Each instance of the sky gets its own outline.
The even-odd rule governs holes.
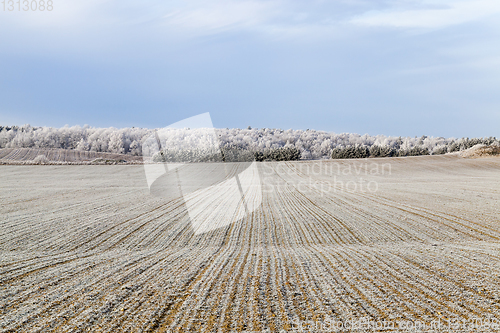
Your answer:
[[[500,2],[491,0],[392,1],[372,0],[252,0],[246,1],[202,0],[139,1],[119,0],[54,0],[52,10],[10,10],[0,5],[0,125],[69,126],[86,124],[96,127],[138,127],[159,128],[208,111],[216,128],[254,128],[313,129],[339,133],[348,132],[373,135],[467,137],[500,136]]]

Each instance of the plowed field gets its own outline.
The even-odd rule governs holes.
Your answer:
[[[436,320],[469,323],[475,318],[500,318],[500,158],[464,159],[457,156],[426,157],[314,162],[258,163],[262,191],[259,208],[234,221],[213,221],[223,226],[204,233],[194,233],[183,199],[150,196],[143,167],[139,165],[65,166],[0,166],[0,332],[256,332],[306,329],[327,332],[326,323],[364,319],[394,323],[431,323]]]

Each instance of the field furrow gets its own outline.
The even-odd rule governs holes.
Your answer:
[[[326,161],[266,162],[258,164],[259,182],[248,188],[244,177],[238,178],[238,190],[232,192],[216,184],[233,181],[242,171],[241,165],[228,163],[222,171],[217,164],[178,167],[175,172],[187,177],[188,190],[157,196],[151,194],[141,165],[0,166],[0,332],[234,332],[297,331],[301,328],[316,332],[332,321],[343,323],[361,319],[428,323],[452,318],[466,322],[478,318],[500,318],[500,158],[464,159],[457,156],[434,156],[430,157]],[[35,158],[36,150],[0,150],[1,159],[25,160]],[[53,153],[49,157],[62,161],[72,161],[80,156]],[[203,184],[196,183],[193,179],[203,179]],[[193,222],[202,219],[205,226]],[[92,153],[81,155],[92,159]],[[227,198],[236,194],[242,198]]]

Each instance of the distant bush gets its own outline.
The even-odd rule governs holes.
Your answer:
[[[260,162],[263,161],[291,161],[300,160],[301,156],[301,152],[297,148],[293,147],[281,147],[283,148],[278,148],[266,150],[263,152],[255,152],[254,155],[255,160]]]
[[[389,147],[377,146],[368,147],[356,145],[342,148],[337,148],[333,149],[331,157],[334,159],[348,159],[357,158],[380,157],[392,157],[411,156],[430,155],[428,148],[418,146],[406,149],[404,148],[397,149]]]
[[[225,162],[252,162],[254,159],[254,154],[252,151],[246,150],[239,148],[233,147],[231,148],[225,147],[221,149],[222,156],[222,160]]]
[[[223,157],[220,150],[214,150],[192,149],[166,149],[158,152],[152,156],[154,162],[184,163],[209,162],[223,162]]]
[[[369,148],[369,156],[374,157],[391,157],[396,156],[397,152],[397,150],[388,146],[382,146],[374,145]]]
[[[460,152],[481,144],[487,146],[496,145],[500,145],[499,141],[494,137],[468,139],[470,138],[454,139],[439,139],[424,137],[412,139],[407,138],[403,139],[401,137],[396,140],[386,141],[386,145],[374,144],[365,144],[342,145],[333,149],[330,156],[334,159],[380,157],[398,157],[411,156],[434,155],[440,155],[448,153]]]
[[[122,159],[112,159],[96,158],[90,162],[90,164],[105,165],[112,165],[120,163],[127,163],[127,161]]]
[[[33,160],[33,164],[49,164],[50,162],[46,156],[44,155],[39,155]]]
[[[363,146],[355,145],[357,146],[353,146],[342,148],[336,148],[332,151],[332,155],[331,155],[333,159],[340,159],[361,158],[366,158],[370,156],[370,151],[367,147]]]
[[[426,148],[416,146],[418,147],[413,147],[409,149],[405,150],[406,149],[400,149],[397,154],[399,154],[396,156],[415,156],[430,155],[429,150]]]
[[[250,162],[254,161],[254,151],[247,148],[246,149],[234,143],[230,142],[220,142],[220,151],[222,158],[222,162]]]
[[[446,154],[448,151],[448,147],[446,146],[442,146],[440,147],[435,147],[432,154],[435,155],[439,155]]]

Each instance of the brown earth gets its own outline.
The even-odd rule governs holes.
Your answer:
[[[210,232],[199,234],[193,232],[182,198],[167,199],[149,195],[143,166],[125,165],[99,166],[0,166],[0,332],[173,332],[290,331],[306,324],[327,325],[329,319],[341,323],[358,319],[385,320],[396,325],[421,322],[427,325],[440,321],[444,331],[463,332],[492,331],[460,326],[448,331],[448,321],[470,325],[475,318],[500,318],[500,158],[464,159],[458,156],[427,156],[402,158],[313,162],[259,163],[263,190],[260,207],[242,219]],[[249,196],[247,202],[257,199]]]

